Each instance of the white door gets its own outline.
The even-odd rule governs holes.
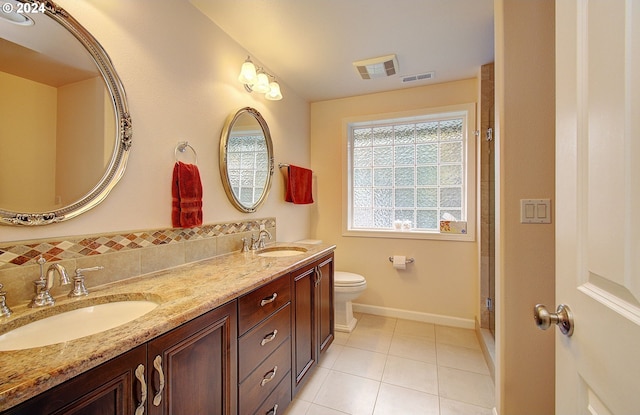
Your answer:
[[[575,322],[573,335],[569,337],[556,332],[556,415],[601,414],[632,415],[640,412],[640,0],[556,0],[556,175],[556,303],[570,306]]]

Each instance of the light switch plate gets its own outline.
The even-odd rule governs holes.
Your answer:
[[[550,199],[521,199],[521,223],[531,223],[538,224],[551,223],[551,204]]]

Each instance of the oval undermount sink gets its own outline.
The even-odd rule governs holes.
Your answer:
[[[259,251],[257,255],[263,257],[285,257],[297,255],[307,252],[307,249],[305,248],[289,246],[280,246],[276,247],[272,247],[263,249]]]
[[[0,351],[21,350],[61,343],[98,333],[111,329],[134,320],[155,309],[159,304],[155,302],[146,300],[139,300],[135,301],[119,301],[89,306],[53,315],[16,328],[0,335]]]

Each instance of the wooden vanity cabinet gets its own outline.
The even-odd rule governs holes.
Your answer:
[[[169,332],[147,343],[148,415],[221,414],[233,415],[237,413],[237,348],[236,344],[237,334],[236,302],[233,301],[184,324]]]
[[[283,412],[291,400],[291,335],[291,289],[290,278],[287,274],[243,296],[238,299],[239,330],[238,347],[238,401],[238,415],[271,414]]]
[[[6,411],[2,415],[129,415],[155,414],[172,415],[197,414],[216,414],[235,415],[237,411],[237,335],[236,302],[233,301],[192,320],[177,328],[37,396],[26,402]],[[142,403],[142,381],[147,386],[146,402]],[[137,377],[135,370],[141,368]]]
[[[320,360],[321,355],[332,342],[334,338],[334,316],[333,293],[334,263],[334,255],[332,253],[312,263],[291,273],[292,287],[292,301],[294,309],[294,320],[292,329],[293,343],[293,355],[292,359],[293,369],[292,384],[293,396],[297,393],[307,375]]]
[[[142,345],[105,363],[100,366],[72,379],[21,404],[2,413],[4,415],[48,415],[52,414],[79,415],[136,415],[135,408],[140,402],[141,395],[140,384],[136,378],[135,369],[146,360],[146,346]]]

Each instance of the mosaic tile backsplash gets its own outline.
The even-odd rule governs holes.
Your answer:
[[[0,280],[8,293],[7,302],[15,304],[29,299],[33,292],[32,281],[39,277],[39,267],[36,261],[42,255],[48,263],[59,262],[72,274],[74,268],[101,265],[105,266],[105,271],[99,271],[87,277],[87,283],[94,286],[207,258],[240,250],[242,245],[241,239],[259,231],[262,224],[271,233],[275,242],[276,218],[266,218],[233,222],[210,224],[188,229],[164,229],[146,230],[123,233],[113,233],[46,240],[23,241],[0,244]]]

